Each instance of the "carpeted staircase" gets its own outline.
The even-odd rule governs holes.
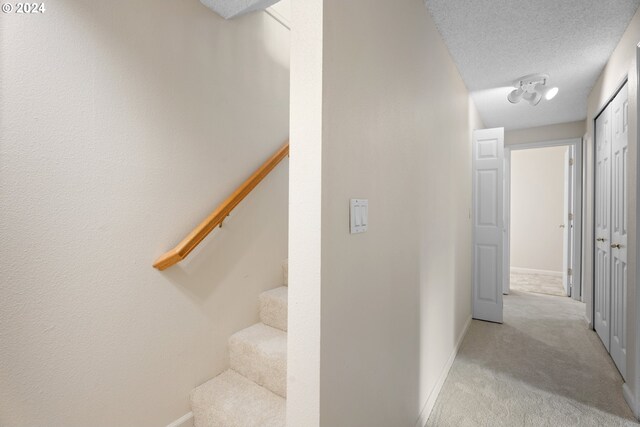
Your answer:
[[[230,369],[193,390],[191,397],[191,403],[195,427],[268,427],[285,426],[286,390],[287,334],[287,285],[262,293],[259,298],[260,322],[236,333],[229,338]]]

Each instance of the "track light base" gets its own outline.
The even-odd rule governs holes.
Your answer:
[[[529,105],[536,106],[547,92],[546,84],[549,78],[548,74],[537,73],[521,77],[513,82],[515,89],[508,94],[507,98],[509,102],[514,104],[519,102],[523,99],[529,102]]]

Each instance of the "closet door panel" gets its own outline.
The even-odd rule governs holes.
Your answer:
[[[626,84],[618,94],[611,105],[612,136],[611,159],[612,172],[611,193],[611,301],[610,350],[611,356],[623,377],[626,377],[626,310],[627,288],[627,197],[628,189],[627,185],[628,145],[628,93]]]
[[[611,251],[610,242],[610,222],[611,212],[610,208],[611,172],[611,107],[609,106],[601,114],[596,121],[595,190],[595,250],[594,299],[594,327],[606,348],[610,350],[610,270],[611,260],[610,255]]]

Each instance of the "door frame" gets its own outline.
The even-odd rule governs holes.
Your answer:
[[[635,295],[635,321],[629,324],[635,328],[635,331],[629,331],[635,335],[634,358],[633,362],[635,370],[634,377],[629,379],[634,382],[635,396],[626,381],[623,385],[623,394],[627,402],[631,408],[636,418],[640,418],[640,291],[636,288]],[[636,258],[640,247],[640,233],[637,228],[640,223],[640,209],[637,208],[640,201],[640,108],[636,107],[636,160],[636,180],[635,184],[636,200],[636,225],[635,236],[629,236],[635,240],[636,254]],[[640,100],[640,42],[636,46],[636,60],[634,73],[636,85],[636,100]],[[640,262],[636,261],[636,269],[635,286],[640,280]],[[629,89],[633,89],[630,85]]]
[[[579,301],[583,301],[582,259],[583,255],[582,250],[583,196],[583,183],[582,179],[583,169],[583,138],[566,139],[542,141],[505,145],[505,165],[508,165],[508,171],[505,170],[505,194],[505,204],[510,206],[511,199],[510,195],[511,185],[511,151],[562,146],[573,146],[575,155],[573,173],[573,183],[574,227],[573,243],[574,253],[572,265],[573,283],[571,298]],[[505,246],[510,248],[511,221],[510,207],[505,210],[507,214],[505,232]],[[508,278],[503,289],[503,293],[508,293],[510,289]],[[504,259],[510,268],[509,254],[505,252]]]
[[[511,152],[509,147],[505,145],[504,150],[504,158],[503,162],[504,166],[503,177],[503,190],[504,194],[503,199],[504,203],[503,210],[503,289],[503,295],[508,295],[510,292],[510,251],[511,247],[510,242],[511,208],[510,204],[511,184],[510,180],[511,176]]]
[[[573,222],[573,218],[569,218],[576,209],[573,194],[575,181],[578,177],[576,165],[571,163],[572,159],[575,163],[575,148],[572,146],[568,146],[565,155],[563,191],[564,195],[563,202],[563,224],[561,225],[563,232],[563,266],[562,268],[563,286],[567,295],[572,297],[573,293],[573,274],[569,274],[568,270],[574,268],[572,261],[575,254],[575,239],[573,239],[575,232],[573,225],[567,227],[567,221]],[[575,292],[581,292],[577,288]]]

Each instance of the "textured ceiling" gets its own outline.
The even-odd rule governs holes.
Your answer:
[[[508,129],[518,129],[586,119],[587,96],[638,7],[640,0],[540,0],[536,1],[516,0],[424,0],[466,84],[487,127],[504,127]],[[551,101],[543,100],[534,108],[525,101],[512,105],[506,100],[512,81],[522,76],[534,73],[545,73],[550,75],[549,85],[561,88],[559,94]]]
[[[259,10],[262,10],[277,2],[279,0],[201,0],[201,3],[208,7],[221,16],[226,19],[231,19],[241,15]]]

